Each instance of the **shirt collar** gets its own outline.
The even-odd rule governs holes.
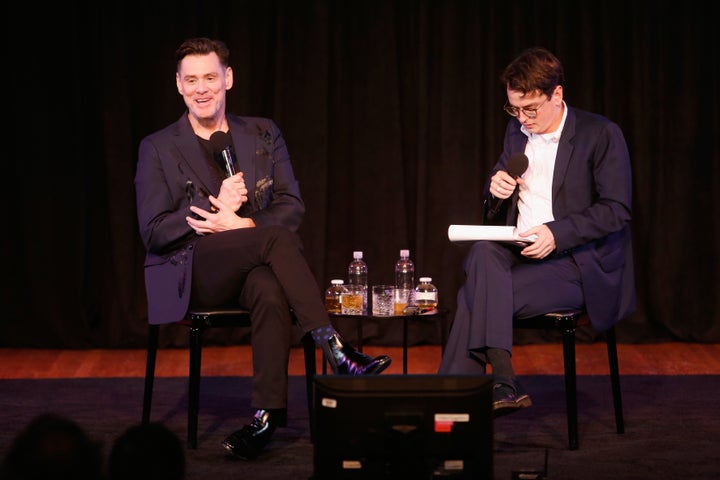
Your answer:
[[[564,105],[563,116],[561,122],[557,129],[553,132],[542,134],[535,134],[528,131],[525,127],[521,125],[521,131],[528,137],[529,141],[534,142],[546,144],[558,143],[567,117],[568,109],[567,105],[563,99],[563,107]]]

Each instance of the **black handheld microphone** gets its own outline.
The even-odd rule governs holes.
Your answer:
[[[226,177],[229,177],[235,174],[234,161],[231,146],[232,143],[230,134],[222,131],[216,131],[211,135],[209,140],[216,160],[220,157],[222,163],[219,162],[221,167],[225,169]]]
[[[522,153],[516,153],[511,155],[507,163],[507,173],[516,179],[524,174],[528,167],[528,157]],[[499,212],[504,199],[498,198],[488,213],[486,218],[491,219]]]

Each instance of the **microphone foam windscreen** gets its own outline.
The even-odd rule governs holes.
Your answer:
[[[214,153],[221,153],[226,148],[231,145],[231,138],[229,133],[218,130],[211,135],[209,140]]]
[[[524,174],[528,167],[528,158],[525,154],[521,153],[514,153],[508,160],[508,165],[507,172],[514,178],[520,177]]]

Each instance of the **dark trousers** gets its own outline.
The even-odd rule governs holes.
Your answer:
[[[484,351],[488,348],[498,348],[511,351],[513,338],[512,323],[513,317],[526,318],[561,309],[579,308],[584,304],[579,269],[570,255],[550,256],[542,260],[530,260],[519,254],[520,248],[499,242],[481,241],[473,245],[464,262],[466,281],[458,292],[456,312],[439,370],[440,374],[484,374]]]
[[[253,387],[251,401],[253,408],[275,409],[287,407],[288,379],[288,363],[292,331],[291,307],[301,328],[305,332],[330,324],[322,299],[322,294],[302,252],[300,237],[285,228],[277,226],[268,226],[222,232],[203,237],[196,243],[193,257],[191,306],[208,306],[239,305],[250,310],[252,319],[251,336],[253,367]]]

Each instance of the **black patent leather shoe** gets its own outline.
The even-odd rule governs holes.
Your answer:
[[[528,394],[522,391],[516,382],[496,382],[493,387],[493,402],[492,406],[494,418],[514,412],[520,409],[526,408],[531,406],[532,402]]]
[[[222,443],[223,447],[235,456],[244,460],[251,460],[257,458],[263,449],[270,441],[274,432],[277,427],[283,427],[287,425],[287,411],[284,409],[266,410],[256,410],[252,421],[227,437]]]
[[[354,350],[351,346],[347,344],[337,335],[332,335],[328,340],[329,345],[332,357],[329,362],[334,374],[347,375],[368,375],[379,374],[389,366],[391,362],[391,358],[386,355],[381,355],[374,358]]]

